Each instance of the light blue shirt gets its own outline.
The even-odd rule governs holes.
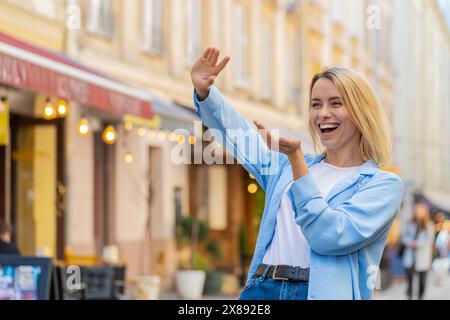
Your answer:
[[[310,256],[310,275],[308,299],[370,299],[376,283],[378,268],[392,222],[403,198],[404,186],[398,175],[380,170],[374,162],[369,159],[356,172],[338,182],[324,199],[310,173],[294,181],[288,192],[296,219],[311,249]],[[259,135],[254,125],[239,115],[221,95],[215,86],[211,86],[208,98],[199,102],[194,91],[194,100],[198,114],[207,127],[215,129],[220,133],[227,152],[231,153],[255,178],[266,193],[265,207],[247,282],[251,279],[271,242],[275,231],[276,217],[284,190],[293,178],[291,166],[286,155],[270,150]],[[322,160],[325,155],[306,155],[305,160],[309,167]],[[227,129],[234,129],[234,135],[230,135]],[[242,135],[236,137],[236,131]]]

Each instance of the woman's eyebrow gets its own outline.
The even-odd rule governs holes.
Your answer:
[[[311,101],[316,101],[320,102],[322,101],[318,98],[312,98]]]
[[[341,100],[341,97],[333,97],[329,98],[330,102],[332,100],[337,100],[335,99],[340,100]]]

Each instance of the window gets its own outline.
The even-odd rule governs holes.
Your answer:
[[[286,53],[287,57],[285,66],[286,68],[286,74],[287,94],[288,102],[295,103],[297,99],[297,85],[296,81],[297,77],[297,72],[301,71],[297,68],[296,57],[297,52],[295,44],[295,38],[293,37],[288,40],[287,45],[287,49]]]
[[[187,52],[188,66],[192,65],[195,60],[201,55],[202,45],[202,11],[201,0],[186,0],[187,11],[186,27],[187,32],[186,34]]]
[[[237,5],[234,11],[235,38],[236,39],[235,46],[235,80],[237,85],[244,88],[247,86],[248,76],[248,66],[247,62],[248,44],[248,37],[246,17],[245,9],[241,6]]]
[[[163,0],[142,0],[142,15],[143,45],[143,50],[151,53],[160,55],[164,53],[163,18],[164,11],[163,8]]]
[[[263,57],[263,67],[262,90],[262,98],[267,99],[271,98],[272,94],[272,49],[273,45],[272,40],[272,34],[270,26],[266,24],[262,29],[262,35]]]
[[[90,0],[89,3],[88,19],[87,28],[88,32],[94,33],[102,36],[111,37],[114,35],[114,21],[112,9],[112,0]]]
[[[351,1],[348,3],[349,7],[349,16],[348,14],[349,20],[348,18],[349,24],[349,29],[351,36],[354,36],[361,37],[361,30],[365,27],[364,24],[364,19],[365,13],[362,6],[362,2],[358,1]]]
[[[55,1],[53,0],[33,0],[33,4],[35,9],[37,13],[43,16],[50,18],[55,18],[56,16],[56,8]]]
[[[341,22],[342,18],[341,13],[341,9],[342,1],[335,0],[331,0],[331,17],[333,22]]]

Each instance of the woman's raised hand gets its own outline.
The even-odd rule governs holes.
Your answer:
[[[209,93],[209,89],[214,83],[215,79],[225,67],[231,58],[227,56],[222,59],[219,64],[218,61],[220,55],[220,51],[215,48],[208,48],[198,60],[193,64],[191,71],[191,78],[199,99],[202,100],[206,99]]]

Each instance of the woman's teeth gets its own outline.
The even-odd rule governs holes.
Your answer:
[[[339,126],[339,124],[321,124],[319,125],[319,129],[320,129],[322,133],[330,132],[338,128]]]

